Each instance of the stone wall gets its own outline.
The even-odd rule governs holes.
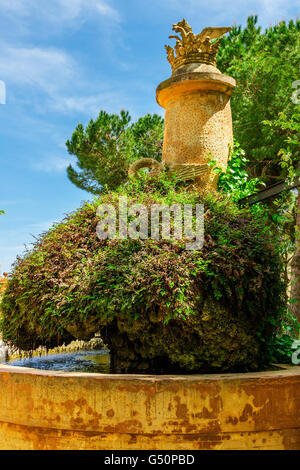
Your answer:
[[[242,374],[157,376],[68,373],[37,370],[10,366],[0,366],[0,449],[103,449],[107,450],[132,449],[186,450],[211,449],[300,449],[300,424],[299,417],[300,367],[291,367],[276,371]]]

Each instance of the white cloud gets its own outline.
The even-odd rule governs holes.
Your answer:
[[[50,8],[50,1],[45,1],[45,7],[42,14],[45,17],[51,18],[55,11],[55,19],[58,20],[57,14],[58,10],[60,18],[65,21],[70,21],[87,18],[98,14],[98,16],[111,21],[119,22],[121,19],[119,12],[111,6],[109,0],[53,0]]]
[[[65,52],[54,48],[48,49],[44,49],[36,47],[32,48],[20,48],[2,45],[2,55],[0,55],[0,72],[1,76],[5,81],[9,90],[10,90],[16,85],[22,88],[22,102],[34,100],[34,96],[37,97],[35,105],[40,113],[50,110],[66,112],[81,111],[88,113],[92,113],[99,108],[99,101],[101,104],[101,97],[99,94],[82,97],[82,92],[85,82],[81,75],[80,68],[72,58]],[[41,100],[40,96],[40,92],[46,95],[46,99]]]
[[[11,103],[28,104],[40,114],[50,111],[57,111],[65,113],[81,112],[94,115],[104,106],[114,110],[120,107],[119,102],[123,103],[127,101],[125,94],[120,90],[112,90],[112,83],[105,79],[101,78],[101,89],[99,93],[99,84],[94,82],[83,70],[70,54],[57,48],[25,47],[19,47],[6,44],[2,42],[0,46],[2,53],[0,57],[0,76],[6,84],[7,92]],[[97,93],[92,91],[97,88]],[[41,99],[41,93],[45,95]],[[90,93],[86,94],[89,89]]]
[[[8,87],[10,82],[37,86],[50,94],[63,84],[69,84],[70,79],[74,77],[77,71],[76,65],[71,57],[63,51],[56,49],[44,49],[36,47],[30,48],[21,48],[3,45],[2,43],[1,48],[2,52],[0,56],[0,70],[1,76],[6,82]]]
[[[53,48],[44,49],[37,47],[29,48],[8,46],[4,44],[0,45],[2,52],[0,59],[0,76],[4,79],[11,100],[20,104],[28,104],[36,110],[40,115],[49,111],[61,112],[66,114],[81,113],[94,116],[98,114],[100,107],[112,112],[118,111],[128,103],[128,96],[118,85],[114,86],[112,82],[102,78],[100,92],[98,83],[96,84],[90,79],[86,78],[84,73],[72,57],[64,51]],[[97,87],[97,93],[92,91]],[[87,90],[91,91],[87,95]]]
[[[26,16],[32,18],[33,16],[43,21],[62,23],[62,22],[66,23],[85,18],[97,14],[103,18],[115,21],[120,21],[120,15],[118,11],[110,5],[110,0],[23,0],[1,0],[0,5],[0,9],[3,13],[12,14],[23,17]]]
[[[265,27],[273,25],[284,19],[296,18],[300,13],[299,0],[230,0],[224,7],[224,0],[216,0],[209,4],[203,0],[187,0],[183,2],[179,0],[153,0],[146,6],[154,11],[159,8],[164,11],[164,15],[171,19],[172,23],[175,23],[184,17],[197,32],[197,27],[214,26],[225,26],[235,24],[244,24],[248,16],[253,15],[258,15],[259,24]]]
[[[293,1],[289,2],[290,4],[284,0],[263,0],[259,3],[261,3],[261,12],[260,17],[267,23],[265,26],[273,25],[279,21],[287,19],[289,20],[289,10],[292,5]],[[295,9],[297,5],[295,1],[294,7],[295,5]],[[297,11],[300,12],[300,9]],[[299,9],[299,2],[298,7]]]
[[[3,12],[7,12],[9,13],[13,12],[14,14],[23,15],[28,9],[32,2],[30,0],[26,1],[22,0],[1,0],[0,7],[0,8]]]
[[[95,114],[102,102],[107,102],[110,96],[116,96],[114,102],[122,97],[116,93],[104,93],[105,87],[112,88],[108,82],[105,86],[105,81],[102,77],[100,92],[99,85],[91,76],[87,76],[83,65],[76,62],[72,56],[60,48],[54,47],[41,47],[40,40],[47,31],[47,44],[52,33],[70,26],[78,29],[88,18],[96,21],[101,45],[110,60],[122,66],[118,58],[119,50],[115,45],[120,43],[121,31],[120,24],[121,18],[117,9],[112,6],[112,0],[0,0],[0,14],[7,14],[12,22],[11,27],[3,33],[3,38],[12,30],[17,31],[13,37],[9,35],[9,40],[0,42],[0,79],[6,83],[7,99],[10,103],[29,106],[40,115],[48,111],[57,111],[69,114],[80,111],[86,114]],[[76,55],[76,51],[71,52]]]
[[[123,108],[130,104],[127,96],[121,91],[104,90],[102,93],[98,93],[85,96],[79,94],[70,96],[64,95],[57,96],[49,105],[49,109],[65,113],[82,113],[91,117],[96,117],[101,109],[104,109],[109,112],[119,112],[121,108]]]
[[[94,115],[97,111],[98,113],[104,98],[98,94],[94,95],[86,96],[75,95],[71,96],[57,96],[55,101],[50,104],[50,108],[62,112],[82,112],[89,115]]]
[[[36,170],[48,173],[57,172],[61,172],[65,171],[67,167],[70,163],[70,160],[66,158],[57,156],[51,156],[49,157],[44,158],[41,160],[32,162],[32,167]]]
[[[56,0],[61,11],[67,16],[72,16],[70,17],[75,18],[81,15],[85,15],[97,13],[104,18],[116,21],[120,21],[121,19],[120,15],[117,9],[116,9],[111,6],[109,1],[101,0],[72,0],[72,2],[69,0]]]
[[[29,224],[26,228],[27,230],[31,231],[33,230],[34,232],[39,234],[43,232],[48,230],[55,222],[54,220],[45,220],[47,221],[42,221],[34,223]]]
[[[93,2],[95,5],[95,9],[102,15],[106,17],[108,17],[115,20],[115,21],[119,21],[121,20],[119,12],[115,9],[105,2],[99,0],[95,0],[97,1]]]

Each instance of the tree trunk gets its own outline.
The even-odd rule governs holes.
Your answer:
[[[293,259],[291,265],[291,287],[290,296],[293,301],[290,305],[290,309],[297,319],[300,324],[300,187],[298,187],[297,213],[296,214],[296,247]],[[294,301],[297,300],[297,302]]]

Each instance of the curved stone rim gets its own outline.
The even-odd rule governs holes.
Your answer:
[[[166,375],[103,374],[50,371],[3,365],[0,369],[0,449],[11,450],[121,450],[146,449],[150,450],[259,449],[298,449],[300,445],[300,431],[298,415],[298,394],[300,383],[300,367],[288,367],[282,370],[240,374]]]
[[[176,75],[160,83],[156,89],[156,102],[165,109],[170,100],[176,100],[179,95],[193,93],[198,91],[213,92],[222,92],[230,97],[236,85],[236,81],[232,77],[221,74],[209,72],[187,72],[182,74]]]
[[[300,366],[294,365],[296,366],[281,364],[274,364],[275,367],[281,367],[277,370],[269,370],[257,372],[247,372],[243,373],[239,372],[235,373],[201,374],[164,374],[160,375],[154,374],[125,374],[119,373],[113,374],[89,372],[74,372],[39,369],[19,366],[15,366],[7,364],[0,364],[0,374],[12,372],[18,374],[23,374],[59,377],[83,377],[92,378],[92,377],[105,379],[109,378],[118,380],[122,378],[130,380],[146,381],[154,379],[158,381],[170,380],[170,379],[190,382],[196,380],[213,381],[224,380],[258,379],[269,379],[281,377],[288,377],[300,375]]]

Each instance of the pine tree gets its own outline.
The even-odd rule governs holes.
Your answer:
[[[246,29],[235,25],[229,35],[223,38],[221,42],[217,59],[217,66],[222,72],[232,76],[236,79],[237,85],[231,100],[234,133],[235,137],[245,151],[249,161],[249,172],[252,177],[263,177],[267,185],[285,177],[285,171],[280,165],[280,158],[277,154],[284,145],[287,134],[285,130],[278,127],[271,128],[265,125],[264,121],[277,119],[279,113],[284,113],[288,119],[297,111],[291,98],[293,92],[292,83],[299,79],[300,61],[300,21],[282,22],[263,31],[257,25],[258,17],[252,16],[248,18]]]
[[[160,160],[161,156],[164,120],[159,116],[147,114],[146,116],[139,119],[134,123],[130,124],[131,120],[129,113],[122,110],[119,115],[107,113],[101,110],[96,120],[90,120],[85,129],[82,124],[78,124],[71,138],[66,143],[69,153],[77,157],[76,163],[80,171],[70,165],[67,170],[68,178],[78,187],[94,194],[98,194],[107,189],[112,190],[116,188],[127,179],[127,174],[130,163],[141,158],[151,157]]]

